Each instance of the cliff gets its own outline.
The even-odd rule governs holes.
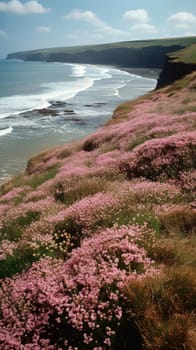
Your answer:
[[[8,59],[19,59],[33,61],[63,62],[80,63],[114,65],[121,67],[163,68],[163,66],[166,53],[175,52],[173,51],[179,50],[195,42],[195,37],[188,37],[186,38],[158,39],[154,40],[124,42],[108,44],[73,47],[51,48],[47,49],[28,51],[12,53],[7,56]]]
[[[157,85],[157,88],[160,88],[172,83],[173,82],[196,70],[196,44],[193,44],[187,48],[174,53],[168,55],[168,53],[166,56],[164,65],[159,77]]]
[[[166,53],[174,51],[181,48],[181,46],[173,45],[175,46],[164,47],[158,46],[139,48],[113,48],[105,49],[102,51],[95,51],[91,49],[87,50],[77,53],[72,53],[60,52],[48,54],[46,58],[47,62],[64,62],[81,63],[92,64],[115,65],[121,67],[133,67],[156,68],[160,68],[163,66],[164,58]],[[32,61],[42,60],[42,55],[39,53],[31,53],[24,59]]]

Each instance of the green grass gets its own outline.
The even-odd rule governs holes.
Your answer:
[[[34,189],[40,185],[48,180],[52,179],[57,173],[58,167],[58,165],[53,165],[46,173],[39,175],[37,175],[33,176],[31,180],[26,182],[26,184],[30,186]]]
[[[26,248],[21,250],[22,249],[15,250],[11,256],[9,256],[4,260],[0,260],[0,278],[10,277],[27,269],[32,265],[32,263],[36,261],[37,259],[33,254],[33,250],[31,249]]]
[[[29,225],[34,221],[38,220],[40,217],[40,213],[36,211],[29,211],[23,215],[20,216],[15,219],[9,221],[4,223],[1,229],[1,234],[0,241],[5,239],[11,241],[17,241],[21,238],[23,230],[23,229]]]
[[[142,144],[146,141],[147,141],[152,137],[143,135],[139,136],[140,135],[136,136],[135,137],[129,144],[127,148],[128,151],[130,151],[134,149],[136,147]]]
[[[193,44],[183,49],[169,55],[169,58],[173,60],[175,62],[182,62],[188,64],[196,64],[196,44]]]
[[[70,184],[70,188],[68,189],[64,189],[62,184],[60,183],[57,184],[54,191],[54,196],[56,200],[61,202],[68,206],[81,199],[87,197],[87,196],[96,194],[98,192],[103,192],[107,190],[108,182],[107,180],[101,179],[94,177],[92,178],[86,178],[78,179],[78,182],[75,184]]]
[[[50,179],[54,178],[57,173],[58,173],[59,163],[56,164],[48,168],[48,170],[41,174],[37,174],[29,176],[23,175],[25,174],[20,174],[14,177],[9,181],[1,186],[0,190],[0,194],[4,194],[11,190],[13,188],[23,186],[29,186],[33,189],[35,189],[40,185]],[[17,201],[19,202],[23,200],[23,195],[20,195]]]

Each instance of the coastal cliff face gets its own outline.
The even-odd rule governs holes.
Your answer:
[[[187,47],[176,52],[170,53],[172,54],[167,54],[165,59],[165,63],[159,77],[157,85],[157,88],[160,88],[172,83],[173,82],[182,78],[188,74],[194,71],[196,71],[196,43],[191,44],[193,45],[187,46]]]
[[[159,77],[157,84],[158,89],[170,84],[177,80],[181,79],[182,78],[186,75],[194,71],[196,71],[196,64],[187,63],[183,62],[176,62],[171,58],[167,56],[166,56],[164,65]]]
[[[158,68],[162,68],[164,61],[165,53],[172,52],[181,48],[181,46],[174,46],[166,47],[156,46],[145,48],[118,48],[106,49],[102,51],[85,50],[85,51],[78,53],[55,53],[49,54],[46,58],[47,62],[67,62],[78,63],[112,65],[116,65],[120,67],[129,67]],[[41,54],[37,53],[32,53],[25,58],[25,60],[33,61],[42,60]]]
[[[182,48],[180,45],[173,45],[171,46],[153,46],[137,48],[128,48],[124,47],[118,48],[105,48],[99,51],[91,49],[85,49],[79,52],[64,52],[60,50],[56,52],[51,52],[45,55],[41,52],[31,52],[23,53],[9,54],[7,58],[12,59],[18,58],[27,61],[38,61],[76,63],[115,65],[121,67],[129,67],[158,68],[162,68],[164,61],[165,55],[166,53],[175,51]]]

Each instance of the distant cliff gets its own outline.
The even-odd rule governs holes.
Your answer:
[[[161,46],[153,46],[141,48],[110,48],[98,51],[91,49],[81,51],[77,52],[66,52],[60,51],[48,53],[47,55],[42,54],[42,52],[33,52],[21,53],[9,54],[7,58],[9,59],[16,58],[23,59],[26,61],[37,61],[77,63],[96,64],[115,65],[123,67],[131,67],[158,68],[162,68],[164,61],[165,55],[166,53],[175,51],[181,48],[181,46],[174,45],[176,46],[163,47]]]
[[[56,61],[61,62],[84,63],[91,64],[98,64],[115,65],[123,67],[131,67],[158,68],[162,68],[164,62],[165,54],[181,48],[180,46],[163,47],[159,46],[153,46],[155,47],[133,48],[114,48],[106,49],[102,51],[87,50],[77,53],[52,53],[47,56],[47,62],[54,62]],[[32,53],[26,57],[25,60],[35,61],[43,59],[42,58],[41,54],[37,53]]]
[[[161,39],[141,41],[134,41],[115,43],[107,44],[72,47],[53,48],[47,49],[29,51],[19,52],[8,54],[7,59],[21,59],[27,61],[32,61],[63,62],[95,64],[114,65],[121,67],[163,68],[166,53],[167,54],[179,50],[196,41],[195,37],[190,37],[188,38],[183,38]]]

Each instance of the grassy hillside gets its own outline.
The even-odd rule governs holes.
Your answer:
[[[190,36],[192,37],[173,38],[163,39],[145,40],[129,41],[113,43],[95,45],[79,46],[63,47],[51,48],[41,49],[30,51],[26,51],[15,53],[12,54],[22,54],[27,55],[31,53],[41,53],[47,60],[47,56],[53,53],[75,53],[82,52],[88,50],[102,51],[111,48],[135,48],[133,49],[155,46],[173,46],[177,45],[186,47],[186,46],[190,45],[196,41],[196,37]]]
[[[183,49],[169,55],[169,58],[173,60],[175,62],[180,62],[186,64],[196,64],[196,44],[193,44]]]
[[[85,140],[40,154],[29,161],[27,172],[11,179],[1,187],[0,204],[0,345],[1,349],[48,350],[66,349],[105,350],[195,350],[196,344],[195,309],[196,305],[195,240],[196,214],[195,205],[196,161],[196,98],[196,72],[180,81],[136,100],[122,104],[117,108],[111,121]]]

